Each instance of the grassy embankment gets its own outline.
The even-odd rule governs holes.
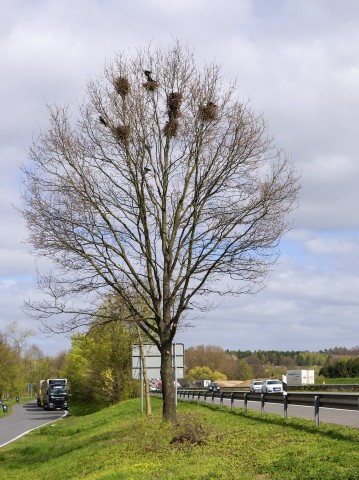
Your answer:
[[[0,406],[0,418],[3,416],[7,416],[12,413],[12,406],[18,403],[15,399],[10,399],[12,400],[3,400],[2,404],[7,406],[7,412],[4,412],[2,406],[1,404]],[[20,399],[20,403],[24,403],[27,401],[31,401],[35,399],[31,397],[27,398],[25,397]]]
[[[153,479],[174,480],[218,479],[235,480],[273,480],[277,479],[294,480],[352,480],[359,479],[359,430],[322,424],[316,429],[310,421],[295,419],[285,420],[278,416],[267,414],[263,416],[255,412],[220,410],[210,406],[182,403],[178,407],[180,426],[174,427],[161,420],[161,399],[153,398],[154,416],[149,419],[140,414],[140,400],[131,400],[98,412],[79,416],[75,410],[66,418],[34,431],[0,450],[0,480],[15,480],[47,478],[66,480],[84,479],[91,480],[149,480]]]
[[[357,384],[359,383],[359,378],[357,377],[353,378],[349,377],[351,378],[326,378],[325,381],[326,384],[346,384],[350,385]]]

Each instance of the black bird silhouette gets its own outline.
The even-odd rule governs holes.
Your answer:
[[[105,126],[107,127],[108,125],[104,118],[101,116],[99,118],[100,123],[101,123]]]
[[[152,72],[148,70],[144,70],[144,73],[147,78],[148,82],[154,82],[153,77],[152,79],[151,74]]]

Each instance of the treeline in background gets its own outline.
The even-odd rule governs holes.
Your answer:
[[[0,333],[0,399],[6,399],[21,396],[34,396],[40,379],[49,378],[67,378],[71,388],[72,398],[79,402],[95,403],[106,406],[139,395],[140,389],[138,381],[132,379],[132,346],[139,342],[134,330],[122,322],[114,322],[103,325],[91,325],[88,331],[73,335],[70,349],[52,356],[44,355],[37,345],[28,343],[33,333],[22,329],[14,322]],[[322,383],[328,379],[349,379],[348,383],[357,383],[359,375],[359,347],[350,348],[336,347],[315,352],[303,351],[228,350],[215,345],[199,345],[185,349],[185,380],[190,383],[202,379],[243,381],[256,378],[279,377],[289,369],[306,368],[315,370],[318,383]]]

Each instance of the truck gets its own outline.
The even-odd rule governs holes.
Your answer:
[[[46,410],[57,409],[66,410],[68,406],[68,392],[67,379],[47,379],[41,381],[41,405],[45,411]]]
[[[314,370],[307,370],[301,369],[303,370],[288,370],[286,373],[287,381],[287,385],[290,386],[295,386],[310,385],[315,383],[315,374]]]
[[[194,386],[198,388],[208,388],[211,383],[211,380],[199,380],[194,382]]]
[[[46,381],[44,380],[40,380],[39,384],[37,386],[37,393],[36,391],[37,399],[37,403],[39,407],[41,407],[43,406],[42,395],[42,390],[41,388],[42,382]]]

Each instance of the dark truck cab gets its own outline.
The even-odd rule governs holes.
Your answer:
[[[45,410],[58,409],[67,409],[68,405],[68,396],[67,379],[48,379],[43,381],[41,385],[42,401],[42,405]]]

